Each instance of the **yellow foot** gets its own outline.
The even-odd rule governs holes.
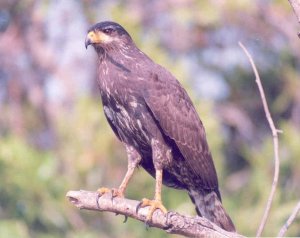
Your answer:
[[[112,194],[112,198],[119,197],[124,197],[124,195],[123,191],[119,190],[121,189],[111,188],[102,187],[97,190],[97,191],[99,195],[99,197],[105,194],[106,193],[110,193]]]
[[[150,206],[146,219],[146,223],[147,222],[151,221],[152,217],[153,214],[156,209],[160,209],[165,215],[167,213],[167,209],[165,208],[160,200],[151,200],[144,198],[143,198],[141,202],[138,205],[136,209],[136,213],[142,207]]]

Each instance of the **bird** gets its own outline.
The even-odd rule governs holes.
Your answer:
[[[198,215],[206,218],[220,227],[231,232],[235,232],[235,227],[231,219],[223,207],[218,184],[218,180],[216,171],[206,138],[205,129],[188,94],[179,82],[167,69],[156,63],[137,47],[130,35],[120,24],[110,21],[104,21],[95,24],[88,29],[85,41],[85,47],[92,45],[97,54],[98,84],[105,116],[115,135],[124,145],[127,153],[128,161],[127,171],[119,187],[111,189],[106,187],[102,187],[98,189],[99,196],[111,192],[113,197],[123,197],[128,184],[133,175],[135,169],[141,165],[155,180],[155,191],[153,199],[142,198],[137,210],[141,207],[149,207],[146,219],[150,221],[155,210],[159,208],[164,214],[168,212],[162,202],[162,185],[181,190],[186,190],[195,206]]]

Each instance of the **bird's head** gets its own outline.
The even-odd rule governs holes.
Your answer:
[[[89,29],[85,40],[85,45],[86,49],[89,45],[93,45],[93,46],[96,50],[101,49],[107,50],[108,49],[112,49],[121,45],[125,45],[129,43],[129,41],[132,41],[130,36],[124,28],[120,25],[114,22],[104,21],[106,22],[101,22],[94,25]]]

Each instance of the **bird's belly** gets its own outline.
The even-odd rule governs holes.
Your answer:
[[[151,152],[151,144],[148,136],[142,128],[141,123],[138,119],[134,120],[135,119],[118,118],[118,123],[119,133],[122,139],[125,143],[133,146],[137,149],[139,150],[143,150]]]
[[[151,152],[151,140],[147,132],[143,127],[142,123],[141,118],[131,115],[132,113],[124,107],[118,104],[115,109],[104,105],[104,111],[107,117],[116,129],[121,141],[129,145],[133,146],[141,153]]]

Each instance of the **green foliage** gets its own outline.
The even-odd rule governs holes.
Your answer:
[[[14,137],[8,137],[0,141],[0,178],[1,182],[0,193],[0,203],[5,219],[14,219],[9,223],[11,227],[15,227],[17,232],[24,232],[24,237],[30,229],[40,232],[44,232],[56,226],[59,231],[65,224],[64,215],[60,211],[62,204],[60,203],[64,189],[64,182],[56,179],[56,161],[49,153],[39,152],[35,150],[18,138]],[[25,223],[28,229],[23,228]]]
[[[0,236],[3,237],[19,237],[28,238],[30,237],[29,234],[27,226],[22,222],[18,220],[11,220],[8,219],[0,221]]]

